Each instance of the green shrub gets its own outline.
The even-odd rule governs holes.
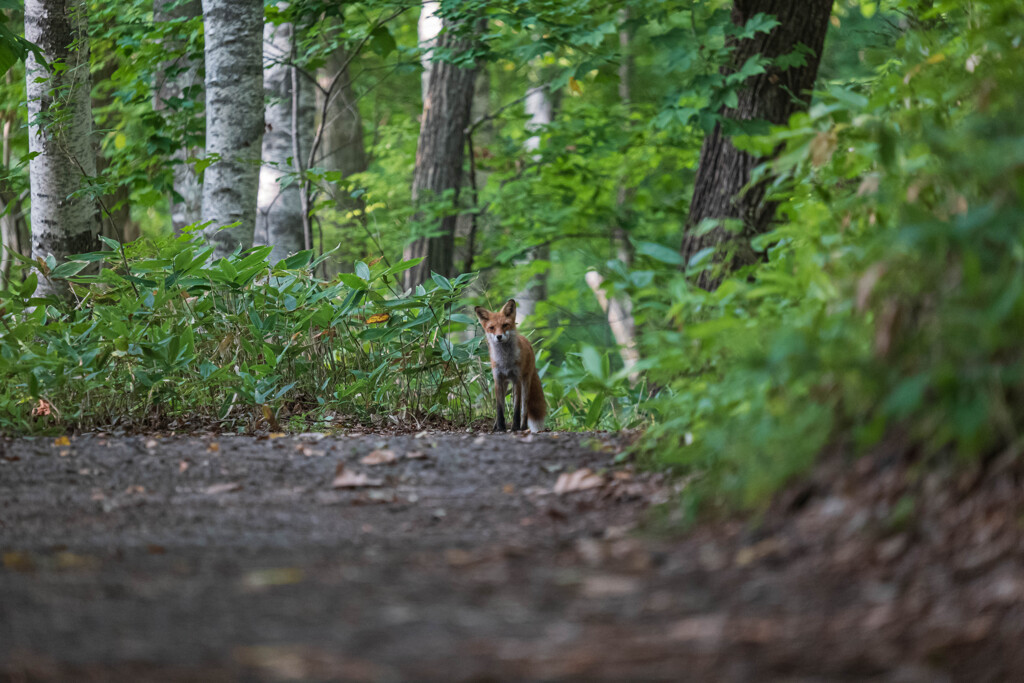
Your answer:
[[[395,276],[417,262],[356,264],[354,273],[343,273],[327,283],[312,275],[317,264],[310,252],[301,252],[272,267],[267,262],[269,246],[211,262],[210,251],[186,236],[150,247],[140,243],[126,245],[126,260],[120,259],[118,243],[105,239],[114,250],[80,255],[64,264],[47,264],[48,277],[69,279],[75,298],[71,304],[31,298],[38,273],[0,293],[5,331],[0,340],[0,424],[5,430],[26,431],[51,424],[53,418],[78,428],[107,423],[116,418],[134,422],[183,416],[228,420],[240,428],[251,428],[261,415],[269,421],[286,405],[290,412],[319,418],[329,411],[369,419],[386,415],[402,421],[430,419],[469,422],[479,390],[472,385],[481,372],[477,339],[456,340],[455,334],[476,323],[457,308],[472,274],[450,279],[438,276],[406,297],[397,295]],[[54,412],[48,420],[34,420],[30,413],[42,398]],[[97,274],[86,274],[92,262],[101,266]]]
[[[652,285],[631,288],[648,330],[643,339],[650,380],[663,389],[650,405],[658,417],[645,443],[661,462],[682,468],[698,477],[691,496],[704,504],[757,505],[793,475],[804,470],[830,439],[869,446],[897,426],[930,454],[954,452],[971,459],[1019,446],[1024,416],[1024,126],[1019,113],[1024,80],[1020,37],[1024,24],[1019,2],[945,3],[914,19],[893,47],[866,56],[876,61],[876,76],[862,83],[832,84],[816,95],[812,108],[765,137],[737,139],[735,143],[776,159],[757,170],[780,203],[778,228],[753,242],[766,261],[734,274],[713,294],[691,288],[686,277],[654,259]],[[695,262],[689,271],[712,266]]]

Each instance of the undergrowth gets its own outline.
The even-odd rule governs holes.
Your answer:
[[[339,417],[376,426],[488,426],[493,418],[489,364],[465,291],[476,275],[438,276],[410,291],[400,292],[398,275],[419,261],[355,263],[353,271],[326,281],[314,275],[322,258],[303,251],[273,266],[267,262],[270,247],[259,247],[223,259],[211,260],[212,251],[187,234],[155,243],[137,241],[123,246],[102,236],[110,250],[77,255],[65,263],[21,261],[8,287],[0,291],[0,383],[0,430],[12,433],[94,428],[115,423],[138,427],[169,424],[174,419],[246,432],[322,426]],[[618,381],[609,368],[608,357],[588,347],[552,366],[547,350],[539,350],[550,410],[549,428],[619,427],[635,419],[636,391]],[[33,298],[40,276],[70,283],[70,300]]]
[[[692,512],[710,506],[757,507],[790,478],[806,470],[826,444],[840,442],[868,448],[896,427],[929,457],[949,455],[972,461],[997,453],[1020,451],[1024,430],[1024,124],[1018,111],[1024,84],[1020,3],[996,1],[970,4],[939,3],[906,29],[894,44],[866,54],[876,74],[857,83],[831,84],[816,94],[813,106],[767,136],[736,139],[735,143],[771,159],[754,173],[780,204],[776,229],[753,240],[765,261],[733,274],[713,293],[691,287],[692,274],[714,266],[705,259],[682,265],[673,250],[646,246],[648,272],[633,272],[616,285],[633,296],[646,331],[642,338],[648,377],[663,390],[648,406],[658,416],[643,445],[656,462],[675,467],[693,476],[686,500]]]

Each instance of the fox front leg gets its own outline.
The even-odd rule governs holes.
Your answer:
[[[524,393],[521,381],[518,378],[513,381],[513,405],[512,432],[518,432],[523,430],[525,421],[523,406]]]
[[[501,378],[495,377],[495,390],[496,418],[493,430],[495,432],[506,432],[506,425],[504,409],[504,399],[506,391],[506,380]]]

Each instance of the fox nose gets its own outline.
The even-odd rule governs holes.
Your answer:
[[[502,334],[498,334],[497,336],[496,334],[496,339],[499,341],[503,341],[504,335]]]

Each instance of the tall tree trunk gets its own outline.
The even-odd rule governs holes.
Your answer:
[[[465,144],[477,67],[463,68],[446,61],[433,62],[427,94],[423,104],[423,114],[418,142],[412,189],[413,203],[439,198],[447,191],[454,190],[457,195],[462,182]],[[404,259],[425,257],[420,264],[405,272],[404,287],[412,287],[429,279],[431,271],[450,276],[453,268],[454,234],[457,215],[452,210],[442,217],[434,230],[437,236],[417,238],[405,248]],[[445,19],[444,30],[438,38],[438,46],[449,49],[457,54],[471,48],[471,41],[458,36],[459,27]],[[413,222],[426,220],[424,214],[419,212]]]
[[[308,216],[305,205],[308,201],[301,178],[282,189],[281,180],[286,174],[302,172],[311,147],[314,130],[314,107],[313,84],[302,79],[297,67],[293,66],[295,50],[295,26],[291,23],[273,24],[268,22],[264,29],[264,86],[266,93],[266,131],[263,137],[262,152],[263,165],[260,169],[255,238],[253,243],[271,245],[270,262],[275,263],[302,249],[311,248],[311,235],[307,234]]]
[[[205,231],[207,240],[214,246],[216,258],[230,255],[237,247],[248,248],[253,240],[262,138],[264,130],[262,49],[263,3],[259,0],[203,0],[205,47],[206,122],[206,153],[215,159],[205,171],[202,196],[202,221],[213,221]],[[228,229],[220,228],[237,222],[241,225]]]
[[[25,37],[40,47],[49,64],[62,64],[65,68],[49,71],[30,52],[26,60],[26,70],[30,153],[36,154],[29,166],[31,189],[32,257],[45,257],[51,253],[59,263],[72,254],[91,251],[96,248],[97,216],[93,201],[81,195],[73,196],[83,188],[87,177],[95,176],[95,153],[92,142],[92,119],[90,97],[89,51],[86,6],[83,0],[28,0],[25,4]],[[67,286],[42,277],[36,294],[65,294]]]
[[[443,27],[443,21],[438,12],[441,4],[435,0],[423,0],[417,26],[418,44],[421,51],[420,60],[423,71],[421,75],[421,89],[422,99],[426,101],[433,67],[433,49],[437,42],[437,38]]]
[[[157,91],[154,97],[154,109],[165,111],[170,119],[173,112],[168,111],[168,103],[183,98],[185,94],[197,101],[203,101],[202,61],[189,57],[183,36],[165,36],[162,46],[167,53],[177,57],[163,63],[157,77]],[[187,139],[172,153],[173,191],[170,200],[170,210],[173,229],[176,235],[186,226],[197,222],[201,219],[202,188],[193,164],[187,160],[203,155],[202,145],[189,145]],[[154,22],[162,23],[202,16],[201,0],[154,0]],[[189,114],[189,109],[181,113],[185,134],[202,128],[202,121],[191,121],[200,114]]]
[[[553,106],[546,86],[527,88],[524,104],[525,113],[530,117],[526,124],[527,130],[533,133],[524,143],[524,149],[528,152],[534,152],[541,146],[540,131],[553,121]],[[531,277],[516,295],[517,307],[517,323],[534,316],[538,302],[546,297],[547,272]],[[549,256],[549,246],[532,248],[525,256],[524,260],[517,264],[517,269],[521,271],[527,270],[530,263],[539,258],[546,260]],[[540,158],[540,154],[534,154],[534,159]]]
[[[336,87],[337,93],[327,108],[323,123],[324,129],[319,157],[316,161],[316,165],[341,172],[343,178],[366,171],[368,162],[363,135],[363,123],[353,90],[345,52],[338,51],[329,56],[318,78],[321,86],[325,88],[339,71],[343,71]],[[339,193],[335,198],[340,208],[355,208],[354,202],[347,193]],[[322,93],[317,91],[318,98],[323,97]]]
[[[475,158],[470,159],[461,192],[469,193],[470,203],[474,210],[461,213],[456,217],[455,239],[463,245],[456,252],[455,259],[462,263],[462,272],[470,272],[475,258],[475,252],[479,237],[480,224],[483,217],[478,211],[480,207],[480,190],[486,185],[489,173],[476,162],[487,155],[487,150],[494,137],[494,129],[488,116],[490,111],[490,71],[482,66],[478,71],[473,90],[473,95],[470,113],[470,129],[467,135],[467,151],[472,153]]]
[[[365,223],[365,202],[362,197],[352,198],[350,188],[343,183],[350,175],[367,171],[368,161],[363,132],[363,122],[352,86],[348,63],[348,55],[339,49],[329,56],[324,67],[319,71],[318,78],[321,88],[317,89],[317,111],[322,112],[323,118],[319,125],[323,128],[322,139],[314,165],[341,173],[342,183],[323,183],[321,190],[332,198],[339,215],[336,225],[344,236],[348,249],[342,251],[342,256],[361,255],[366,233],[361,229],[354,235],[351,230],[357,221]],[[338,258],[324,263],[325,272],[329,276],[346,267],[344,258]],[[325,92],[332,82],[336,83],[330,102],[324,103]],[[357,214],[351,222],[344,217],[351,211]]]
[[[316,92],[316,109],[323,118],[318,123],[322,138],[312,165],[341,173],[341,183],[323,182],[319,189],[333,199],[337,217],[332,224],[343,238],[338,256],[322,263],[326,278],[350,269],[353,263],[366,253],[366,231],[361,228],[353,232],[357,222],[365,224],[365,200],[361,197],[353,198],[346,180],[350,175],[367,171],[368,157],[364,140],[363,122],[353,90],[349,66],[349,54],[339,49],[329,55],[323,68],[318,71],[317,79],[320,86]],[[330,100],[325,102],[326,94],[333,82]]]
[[[737,108],[724,110],[724,117],[735,120],[765,120],[773,124],[784,124],[794,112],[807,108],[810,98],[809,91],[815,80],[832,7],[833,0],[735,0],[732,12],[733,23],[742,25],[753,16],[762,12],[776,17],[781,24],[767,34],[760,33],[737,44],[730,65],[723,72],[732,73],[750,57],[759,54],[771,59],[792,53],[801,43],[811,50],[804,66],[796,66],[783,70],[769,66],[766,72],[748,78],[739,94]],[[733,252],[725,266],[733,268],[754,262],[755,256],[749,247],[749,237],[766,231],[775,214],[776,203],[764,200],[766,183],[762,182],[740,193],[749,180],[751,170],[764,160],[735,148],[718,123],[703,143],[694,191],[681,249],[685,264],[703,249],[729,247]],[[742,223],[742,233],[737,236],[719,226],[703,235],[695,235],[695,230],[706,218],[721,219],[739,219]],[[697,279],[698,286],[711,290],[720,285],[722,274],[705,269]]]

